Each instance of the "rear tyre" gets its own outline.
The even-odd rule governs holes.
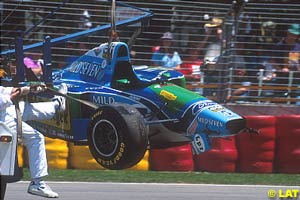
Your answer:
[[[148,145],[148,126],[145,125],[143,117],[138,110],[131,106],[118,103],[115,103],[110,105],[101,107],[95,112],[91,119],[88,129],[88,141],[90,150],[93,156],[100,165],[106,168],[115,170],[128,168],[138,163],[143,157]]]

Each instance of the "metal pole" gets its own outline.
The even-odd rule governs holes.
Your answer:
[[[20,36],[22,35],[20,31],[19,33],[15,40],[15,44],[16,64],[16,75],[15,79],[16,83],[25,81],[25,67],[23,59],[24,59],[23,44],[23,38]]]
[[[46,36],[44,39],[43,44],[43,56],[44,64],[42,65],[43,75],[43,79],[47,86],[48,85],[52,85],[53,81],[52,80],[52,68],[51,51],[51,38],[50,36]]]
[[[258,80],[259,78],[259,85],[258,83],[259,88],[258,93],[258,97],[261,97],[262,95],[262,89],[261,88],[263,84],[263,79],[264,69],[259,69],[259,75]],[[259,103],[261,102],[259,101],[258,101]]]
[[[288,86],[288,94],[287,98],[290,99],[291,97],[291,89],[293,81],[294,71],[289,71],[289,75]],[[287,100],[287,104],[290,104],[292,102],[288,101]]]

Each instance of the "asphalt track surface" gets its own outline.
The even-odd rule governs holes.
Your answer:
[[[280,199],[278,196],[281,189],[283,196],[289,191],[296,189],[299,193],[299,187],[293,186],[274,186],[252,185],[226,185],[204,184],[174,184],[152,183],[122,183],[76,182],[48,182],[51,187],[54,191],[58,192],[60,196],[59,199],[66,200],[164,200],[168,199],[173,200],[239,200],[257,200]],[[5,200],[30,200],[49,199],[28,194],[26,190],[29,182],[8,183]],[[273,190],[277,193],[275,198],[268,198],[268,190]]]

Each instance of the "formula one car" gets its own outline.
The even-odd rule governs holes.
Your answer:
[[[240,133],[246,129],[246,123],[244,118],[216,103],[206,98],[184,88],[185,82],[183,75],[177,71],[158,68],[152,68],[145,66],[133,67],[130,61],[128,45],[122,42],[112,42],[103,44],[89,51],[65,68],[53,73],[53,81],[54,87],[64,82],[68,85],[69,109],[65,114],[51,121],[31,122],[33,126],[50,137],[56,137],[76,143],[87,142],[92,154],[99,164],[108,169],[122,169],[130,167],[139,162],[142,158],[147,148],[173,146],[184,143],[191,142],[195,155],[210,150],[210,138],[215,137],[225,137]]]

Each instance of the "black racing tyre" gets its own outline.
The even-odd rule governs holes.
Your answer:
[[[94,114],[91,119],[88,129],[88,138],[89,148],[93,156],[98,163],[105,168],[115,170],[128,168],[138,163],[143,157],[148,145],[148,127],[144,122],[143,116],[139,112],[137,109],[131,106],[118,103],[114,103],[106,106],[100,107]]]

